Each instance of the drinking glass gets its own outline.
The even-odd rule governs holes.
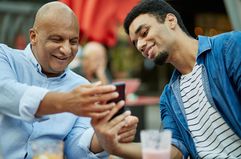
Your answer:
[[[171,140],[172,134],[170,130],[165,130],[161,131],[157,130],[142,130],[141,133],[141,139],[142,151],[142,155],[143,159],[170,159],[171,144]]]
[[[31,159],[64,159],[63,151],[64,145],[64,144],[62,140],[52,139],[47,138],[45,139],[41,139],[33,141],[32,144],[33,158]]]

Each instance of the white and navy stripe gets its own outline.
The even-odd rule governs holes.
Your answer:
[[[199,154],[200,158],[206,158],[210,159],[219,158],[217,159],[224,158],[241,158],[241,140],[230,128],[226,123],[218,111],[211,105],[206,96],[203,85],[202,80],[202,67],[196,64],[191,73],[186,75],[182,75],[180,81],[180,87],[181,95],[187,120],[188,126],[194,140],[198,154]]]

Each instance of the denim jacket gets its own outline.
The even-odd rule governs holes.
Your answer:
[[[202,73],[204,90],[211,105],[218,110],[221,115],[233,131],[241,138],[241,32],[235,32],[231,32],[222,34],[212,37],[199,36],[198,39],[199,46],[196,60],[197,64],[201,65],[203,69]],[[181,73],[176,70],[174,70],[171,80],[166,86],[160,99],[160,107],[161,119],[163,123],[164,129],[172,129],[173,135],[172,144],[180,150],[185,158],[189,156],[192,158],[199,158],[190,132],[188,126],[180,93],[180,88],[179,86]]]

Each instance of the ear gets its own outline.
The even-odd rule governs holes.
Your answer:
[[[174,29],[176,27],[177,23],[177,19],[175,15],[171,13],[168,13],[166,16],[166,21],[171,29]]]
[[[36,33],[37,34],[35,29],[33,28],[32,27],[29,31],[30,37],[30,41],[31,45],[35,45],[37,41],[37,38],[36,35],[37,37]]]

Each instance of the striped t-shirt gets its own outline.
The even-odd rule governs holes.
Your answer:
[[[218,111],[211,105],[206,96],[203,85],[202,78],[202,67],[196,64],[191,73],[181,76],[180,83],[180,87],[181,95],[187,120],[188,126],[194,140],[197,151],[200,158],[214,159],[215,158],[241,158],[241,140],[230,128],[226,123]]]

